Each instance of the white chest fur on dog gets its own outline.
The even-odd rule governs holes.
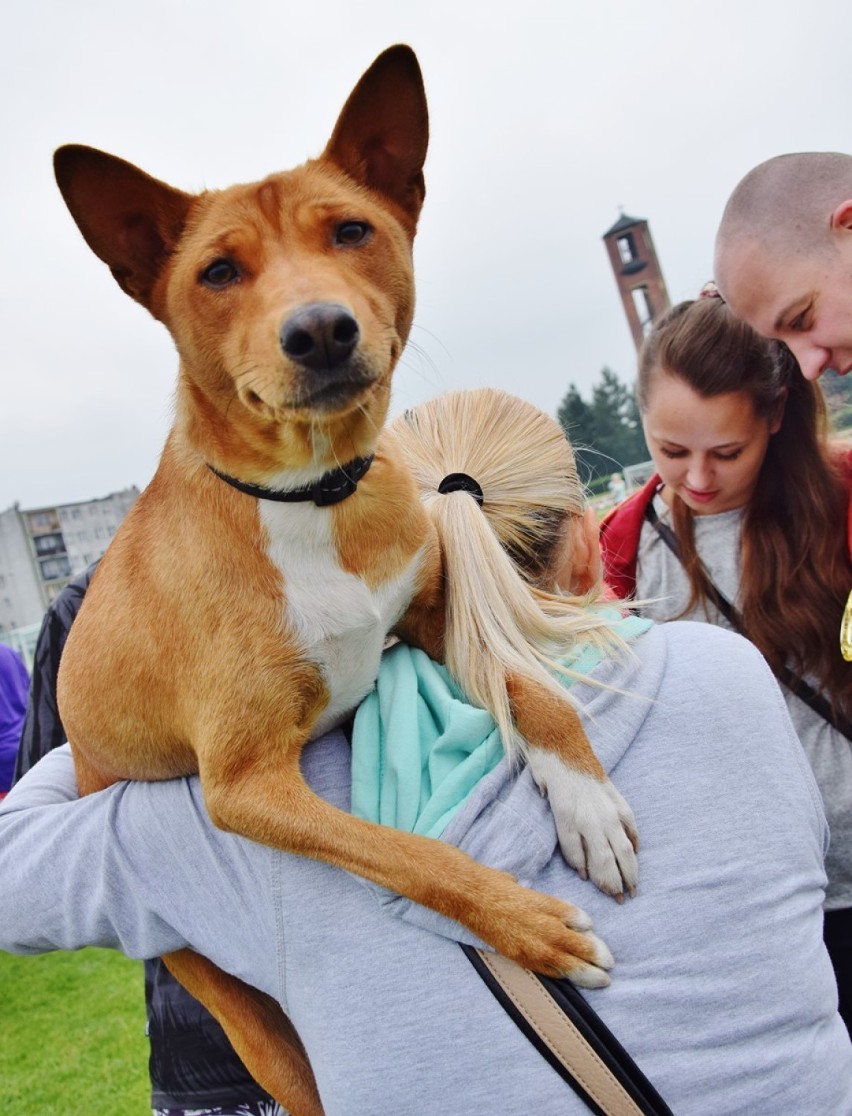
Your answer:
[[[321,667],[330,698],[313,732],[317,736],[334,725],[359,704],[375,683],[386,635],[403,614],[414,594],[415,579],[423,554],[419,550],[402,573],[372,590],[359,577],[341,569],[332,535],[332,510],[308,504],[283,506],[260,501],[261,520],[268,534],[267,555],[284,576],[285,623],[303,648],[306,657]]]

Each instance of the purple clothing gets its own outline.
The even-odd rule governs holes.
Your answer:
[[[27,703],[30,681],[27,670],[19,654],[5,644],[0,643],[0,795],[5,794],[11,787]]]

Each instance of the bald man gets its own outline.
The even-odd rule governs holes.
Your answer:
[[[794,354],[805,377],[813,381],[829,368],[842,375],[852,371],[852,156],[838,153],[801,153],[777,156],[757,166],[738,184],[726,206],[716,240],[715,274],[717,285],[734,314],[765,336],[783,341]]]

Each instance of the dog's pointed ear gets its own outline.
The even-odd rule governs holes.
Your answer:
[[[379,192],[397,204],[410,219],[413,232],[425,195],[423,170],[428,142],[428,111],[420,68],[414,52],[408,46],[396,45],[383,52],[361,78],[345,104],[323,156],[363,185]]]
[[[181,234],[193,197],[151,177],[131,164],[99,150],[79,145],[68,145],[58,149],[54,156],[54,170],[60,191],[83,236],[96,255],[107,264],[120,287],[157,317],[161,317],[155,288],[163,267]]]

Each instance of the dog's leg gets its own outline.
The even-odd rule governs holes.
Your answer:
[[[624,892],[635,894],[638,878],[636,821],[629,806],[606,775],[596,757],[578,715],[571,703],[529,677],[509,676],[506,683],[515,726],[527,743],[526,752],[530,769],[540,790],[548,795],[554,813],[560,847],[567,862],[584,878],[590,878],[601,890],[623,902]],[[441,577],[435,573],[425,581],[430,592],[422,592],[412,603],[395,631],[407,642],[419,647],[434,659],[444,660],[444,602]]]
[[[566,976],[582,987],[605,987],[613,960],[606,946],[590,932],[588,915],[567,903],[521,886],[509,874],[482,866],[456,848],[437,841],[365,822],[334,808],[312,792],[303,781],[294,749],[270,767],[259,762],[256,778],[245,763],[238,778],[232,768],[217,776],[216,764],[202,763],[201,776],[209,813],[216,824],[277,847],[326,861],[369,879],[464,924],[487,943],[525,967],[551,975]],[[293,1027],[276,1002],[217,969],[212,963],[187,949],[164,958],[171,971],[219,1020],[249,1071],[294,1116],[321,1116],[322,1107],[310,1066]]]
[[[583,911],[561,900],[524,887],[506,872],[482,866],[452,845],[363,821],[329,805],[308,788],[292,755],[280,756],[274,766],[262,762],[254,773],[244,757],[240,776],[231,768],[220,775],[210,764],[200,770],[206,801],[213,823],[278,848],[324,861],[368,879],[459,922],[498,951],[523,966],[553,976],[566,976],[580,986],[601,987],[608,984],[612,958],[604,943],[588,932],[591,922]]]
[[[83,797],[104,789],[116,782],[116,778],[105,774],[97,767],[89,761],[84,753],[71,742],[71,748],[79,796]]]
[[[555,818],[560,847],[565,858],[583,878],[590,878],[603,891],[622,901],[625,890],[634,895],[638,878],[637,858],[638,840],[635,820],[630,808],[604,772],[588,741],[578,714],[568,701],[533,680],[516,676],[506,681],[517,730],[528,742],[528,762],[538,787],[549,797]]]
[[[163,960],[176,979],[211,1012],[223,1027],[237,1053],[256,1081],[280,1103],[291,1116],[322,1116],[323,1110],[315,1079],[299,1036],[277,1002],[267,995],[224,972],[207,959],[187,949],[164,955]]]

